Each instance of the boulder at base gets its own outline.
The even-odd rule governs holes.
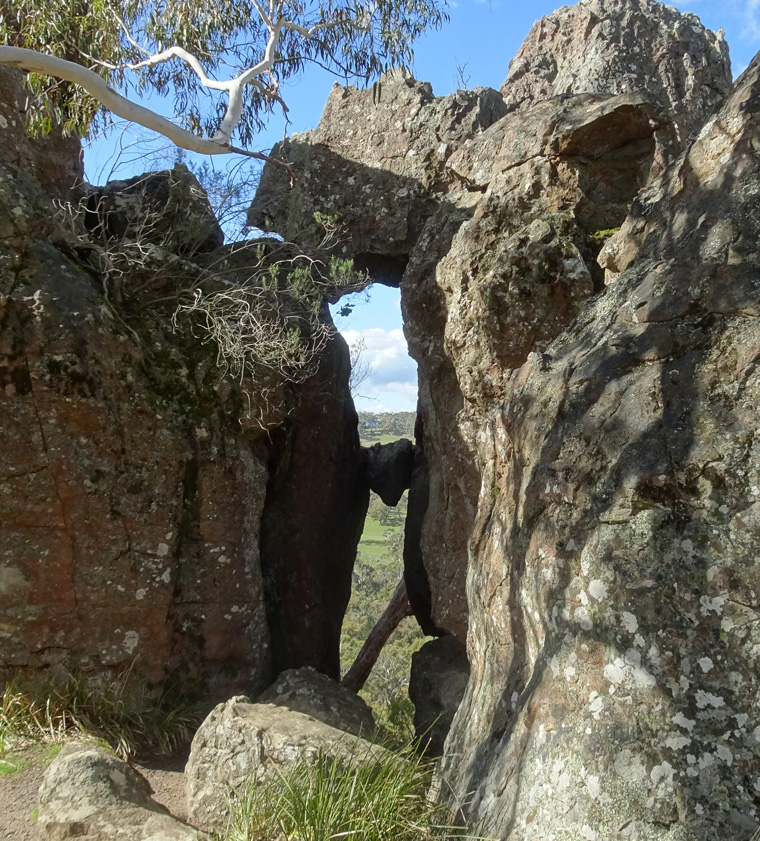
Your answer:
[[[383,748],[305,715],[274,704],[254,704],[246,696],[236,696],[213,710],[195,735],[186,769],[190,817],[194,824],[210,829],[225,827],[228,816],[228,801],[231,794],[249,782],[261,783],[280,771],[302,759],[313,761],[322,752],[349,763],[385,753]]]
[[[71,743],[65,746],[47,770],[40,792],[38,825],[40,837],[49,841],[80,837],[88,841],[202,841],[209,838],[206,834],[189,826],[173,816],[150,797],[150,787],[146,780],[119,758],[91,744]]]
[[[257,698],[257,704],[274,704],[312,717],[325,724],[348,733],[369,738],[377,728],[371,709],[357,694],[311,667],[287,670],[279,675],[275,682]]]
[[[428,642],[412,655],[411,671],[409,685],[409,696],[415,707],[414,724],[417,737],[425,744],[427,753],[433,756],[441,756],[444,752],[444,744],[453,720],[464,695],[469,677],[469,667],[465,646],[454,637],[447,635]]]

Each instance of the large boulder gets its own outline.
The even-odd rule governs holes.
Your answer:
[[[261,783],[298,761],[313,761],[321,753],[349,763],[383,755],[383,748],[302,713],[274,704],[253,704],[246,696],[238,696],[216,707],[200,727],[193,740],[190,757],[186,769],[190,815],[194,824],[211,829],[224,828],[228,817],[230,797],[247,784]]]
[[[582,0],[574,6],[565,6],[535,23],[510,66],[501,90],[509,111],[520,110],[557,95],[588,93],[615,94],[644,91],[674,116],[673,127],[676,141],[682,145],[729,90],[731,81],[728,47],[722,32],[714,33],[704,28],[697,16],[651,0]]]
[[[463,808],[469,824],[479,834],[525,841],[538,837],[675,839],[727,838],[748,841],[760,826],[758,684],[760,564],[754,548],[760,533],[760,458],[757,431],[760,266],[757,257],[760,221],[755,211],[760,188],[760,56],[688,150],[636,199],[621,236],[635,235],[639,250],[621,273],[543,353],[533,353],[509,379],[507,392],[484,419],[481,459],[484,486],[494,491],[480,496],[468,575],[471,681],[452,728],[440,772],[442,798]]]
[[[206,833],[189,826],[173,816],[161,805],[152,800],[149,783],[125,762],[105,750],[90,744],[73,742],[64,747],[47,770],[40,791],[37,824],[40,836],[45,841],[60,841],[71,838],[84,838],[88,841],[202,841],[210,838]]]
[[[435,627],[465,642],[467,634],[466,576],[468,549],[478,497],[483,491],[477,456],[483,433],[479,418],[482,408],[504,396],[511,370],[520,366],[530,351],[541,352],[578,313],[584,300],[602,285],[602,275],[594,261],[600,247],[599,232],[621,225],[631,201],[646,179],[656,151],[654,132],[669,119],[642,94],[584,95],[551,99],[502,120],[461,146],[447,161],[447,167],[469,190],[449,193],[427,225],[411,253],[402,284],[402,306],[410,352],[419,364],[420,444],[428,466],[427,505],[420,529],[420,553],[430,588],[430,618]],[[406,546],[408,582],[420,575],[413,545]],[[410,501],[420,496],[412,483]]]
[[[371,709],[356,693],[345,688],[335,681],[311,667],[288,670],[279,675],[273,684],[257,697],[256,704],[274,704],[311,717],[334,728],[365,738],[372,738],[377,728]]]
[[[88,188],[84,220],[87,229],[101,241],[123,247],[124,243],[136,243],[145,251],[152,247],[177,255],[188,256],[212,251],[223,244],[224,236],[204,189],[190,170],[184,164],[175,164],[172,170],[147,173],[123,181],[115,180],[102,187]]]

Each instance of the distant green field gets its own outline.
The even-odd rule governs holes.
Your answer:
[[[390,434],[382,434],[372,438],[360,436],[360,442],[362,446],[369,447],[377,443],[386,444],[391,443],[405,436],[394,435]]]
[[[389,531],[396,533],[402,531],[403,525],[399,516],[392,513],[385,525],[370,517],[366,517],[364,529],[358,548],[359,553],[386,560],[390,560],[390,556],[384,534]]]

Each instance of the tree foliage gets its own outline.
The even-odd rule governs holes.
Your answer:
[[[274,107],[287,108],[281,93],[282,84],[298,76],[307,64],[315,63],[348,78],[366,83],[392,67],[408,67],[413,60],[412,43],[426,28],[439,26],[446,17],[438,0],[163,0],[21,0],[0,0],[0,44],[34,50],[94,70],[112,87],[126,95],[141,98],[157,94],[170,100],[173,114],[188,131],[213,137],[228,116],[237,89],[233,82],[240,81],[241,111],[233,125],[238,143],[248,147]],[[30,115],[37,128],[47,129],[56,119],[68,130],[85,134],[94,120],[96,124],[108,118],[100,104],[72,84],[34,75],[30,82],[39,96],[31,105]],[[220,91],[229,95],[229,103],[213,94]]]

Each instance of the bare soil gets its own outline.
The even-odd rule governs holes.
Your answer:
[[[35,823],[38,792],[46,769],[55,754],[49,747],[34,745],[3,756],[0,771],[0,840],[5,841],[38,841],[39,837]],[[153,791],[153,799],[167,808],[176,817],[187,822],[187,814],[184,769],[187,759],[187,752],[178,755],[157,757],[131,763],[134,768],[147,779]],[[10,773],[5,773],[8,761],[18,768]]]

